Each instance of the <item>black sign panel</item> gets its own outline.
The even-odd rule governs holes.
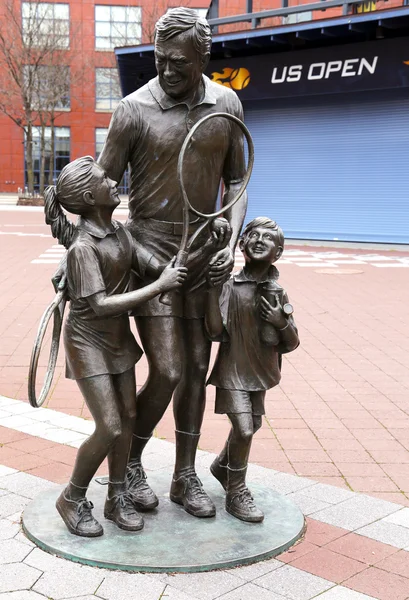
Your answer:
[[[242,100],[249,100],[363,91],[368,90],[409,87],[409,38],[393,39],[300,51],[279,53],[211,61],[206,72],[211,79],[236,91]]]

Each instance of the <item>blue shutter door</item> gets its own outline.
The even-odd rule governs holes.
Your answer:
[[[255,145],[255,164],[252,178],[248,188],[249,198],[247,220],[263,215],[272,217],[281,225],[287,238],[308,239],[409,243],[409,93],[406,89],[392,92],[375,92],[256,102],[244,106],[246,123],[252,134]]]

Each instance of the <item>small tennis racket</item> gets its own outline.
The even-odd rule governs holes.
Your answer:
[[[243,122],[237,117],[231,114],[222,112],[218,112],[209,114],[198,121],[187,134],[179,154],[177,169],[177,174],[182,195],[183,207],[182,219],[183,225],[182,236],[180,246],[175,263],[174,267],[182,267],[186,265],[190,250],[195,241],[204,229],[208,226],[211,221],[224,213],[237,203],[242,196],[246,189],[250,179],[254,162],[254,147],[250,132]],[[212,118],[225,118],[237,124],[242,131],[246,139],[248,147],[248,162],[246,172],[241,186],[235,197],[221,209],[213,213],[207,214],[201,212],[192,206],[187,195],[184,182],[184,159],[187,148],[195,133],[201,126]],[[190,214],[200,218],[201,222],[189,239]],[[171,305],[171,297],[168,291],[160,296],[160,302],[166,305]]]

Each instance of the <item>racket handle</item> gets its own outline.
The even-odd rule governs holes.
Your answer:
[[[176,268],[185,266],[187,262],[188,256],[188,252],[180,250],[178,253],[173,266]],[[160,303],[167,306],[171,306],[172,302],[171,297],[171,292],[163,292],[159,297]]]

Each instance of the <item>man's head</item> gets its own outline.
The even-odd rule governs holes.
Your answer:
[[[257,217],[247,224],[239,241],[239,246],[244,255],[246,262],[267,262],[271,264],[278,260],[282,254],[284,246],[284,235],[282,230],[276,222],[266,217]]]
[[[206,19],[199,17],[194,10],[186,8],[175,8],[170,10],[157,21],[155,28],[155,61],[161,87],[167,94],[173,98],[182,100],[196,90],[201,80],[202,74],[206,68],[210,57],[211,41],[211,31]]]

